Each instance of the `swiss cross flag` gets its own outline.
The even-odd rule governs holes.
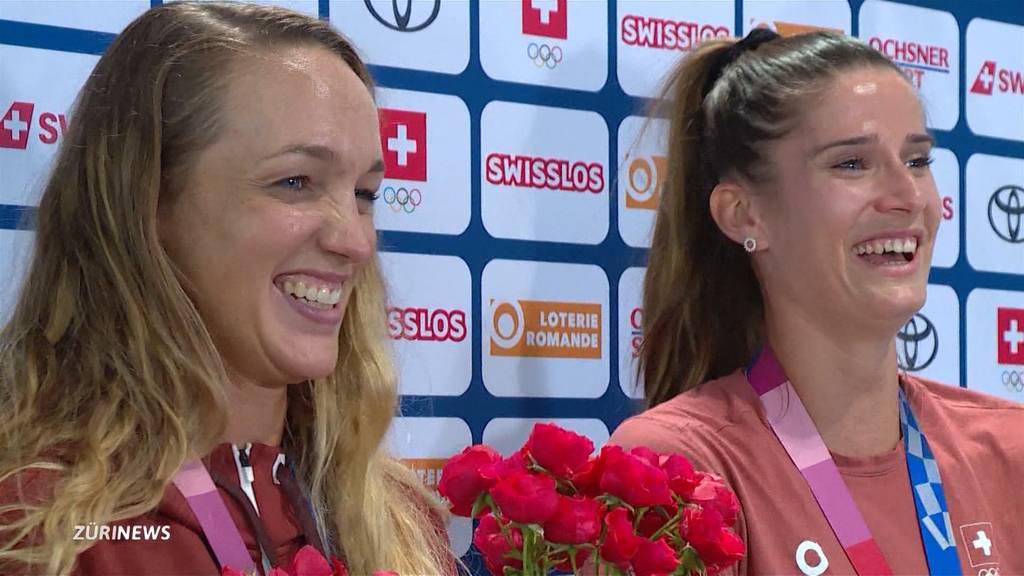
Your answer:
[[[997,355],[999,364],[1011,364],[1024,365],[1024,309],[1016,308],[1005,308],[999,307],[997,311]]]
[[[0,147],[7,148],[25,149],[28,143],[30,127],[32,122],[34,107],[33,103],[14,101],[0,120]]]
[[[385,161],[385,177],[404,180],[427,181],[427,171],[426,113],[421,112],[384,108],[379,109],[380,133]]]
[[[993,61],[986,61],[982,66],[970,90],[973,93],[987,95],[991,95],[993,91],[993,86],[995,81],[996,69],[996,63]]]
[[[521,0],[522,6],[522,33],[560,39],[567,39],[567,0]]]

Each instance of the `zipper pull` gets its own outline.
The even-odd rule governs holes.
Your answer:
[[[252,443],[247,443],[244,449],[238,452],[239,460],[247,481],[251,485],[255,479],[254,471],[251,465],[250,456],[250,452],[252,447]]]

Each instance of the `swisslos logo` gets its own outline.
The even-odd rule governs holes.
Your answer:
[[[55,144],[60,136],[66,131],[66,115],[49,112],[44,112],[39,115],[37,124],[33,125],[35,107],[34,103],[15,101],[8,108],[0,121],[0,148],[26,149],[32,137],[32,126],[38,127],[35,136],[39,142],[49,145]]]
[[[660,199],[660,190],[664,176],[667,162],[667,158],[662,155],[652,155],[648,157],[636,157],[630,163],[627,169],[625,188],[626,193],[625,204],[627,208],[656,210]]]
[[[459,342],[463,341],[467,335],[466,315],[464,311],[456,309],[452,310],[417,307],[390,307],[387,312],[387,320],[389,333],[392,339],[399,340],[442,342],[446,341]]]
[[[568,31],[567,22],[567,0],[520,0],[522,7],[522,33],[524,34],[566,40]]]
[[[605,186],[604,167],[600,162],[571,161],[563,159],[530,156],[492,152],[485,158],[485,179],[492,185],[547,189],[570,192],[588,192],[597,194],[602,192]]]
[[[490,355],[498,356],[591,359],[600,359],[602,354],[601,343],[601,305],[597,303],[522,300],[510,301],[492,301],[492,330],[490,346]]]
[[[1003,68],[999,68],[997,62],[989,60],[984,62],[970,90],[971,93],[982,95],[993,95],[994,92],[1024,95],[1024,72]]]
[[[404,180],[427,181],[427,161],[426,114],[422,112],[384,108],[379,109],[380,133],[385,160],[385,177]]]
[[[917,43],[895,38],[884,38],[876,36],[869,39],[869,45],[887,56],[895,62],[916,87],[920,88],[925,74],[929,72],[933,73],[950,74],[949,50],[943,46]]]
[[[997,312],[997,360],[999,364],[1005,364],[1024,365],[1024,309],[998,307]]]
[[[622,42],[627,45],[641,47],[684,51],[689,50],[703,40],[716,37],[728,37],[730,32],[728,27],[715,25],[636,15],[631,15],[624,16],[620,25],[620,37]]]

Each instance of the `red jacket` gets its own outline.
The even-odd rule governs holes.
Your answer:
[[[75,576],[152,576],[220,575],[220,569],[189,504],[175,486],[169,485],[157,509],[138,517],[111,524],[105,534],[96,535],[100,527],[91,526],[72,536],[97,541],[94,545],[79,556],[73,572]],[[287,566],[296,552],[307,543],[322,550],[311,515],[286,464],[277,464],[276,476],[280,483],[275,482],[273,474],[281,453],[278,447],[258,444],[252,445],[248,458],[254,477],[251,488],[258,507],[258,517],[239,481],[239,463],[230,444],[220,444],[206,457],[204,461],[256,566],[262,568],[260,545],[261,538],[274,566]],[[438,524],[427,528],[444,536],[444,529],[439,519]],[[0,495],[0,501],[10,501],[10,494]],[[132,538],[125,535],[138,525]]]

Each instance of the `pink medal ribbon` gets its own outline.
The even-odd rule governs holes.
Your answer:
[[[205,536],[222,568],[228,566],[247,574],[255,573],[256,567],[228,510],[209,473],[201,460],[192,460],[184,464],[175,475],[173,482],[186,499],[188,504],[198,520]]]
[[[772,430],[806,481],[832,529],[858,574],[892,575],[892,571],[871,534],[817,429],[770,347],[767,343],[747,372],[748,380],[760,398]]]

